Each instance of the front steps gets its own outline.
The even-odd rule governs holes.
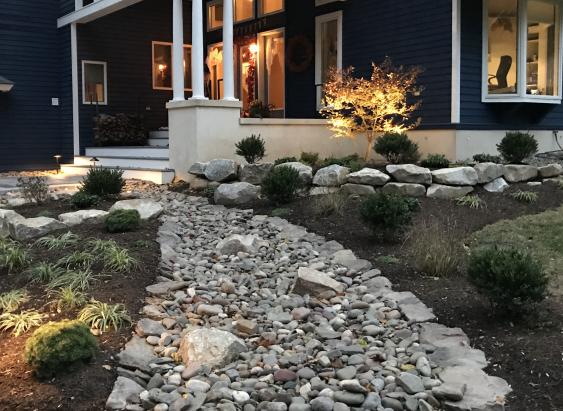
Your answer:
[[[157,184],[167,184],[173,181],[175,175],[174,171],[170,169],[169,159],[168,138],[168,131],[150,132],[149,146],[121,147],[94,147],[86,148],[85,152],[85,156],[75,156],[73,164],[65,164],[60,167],[62,171],[70,175],[85,175],[90,167],[94,166],[113,169],[118,168],[124,171],[124,178],[129,179],[139,179],[153,182]]]

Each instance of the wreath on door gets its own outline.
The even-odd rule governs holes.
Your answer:
[[[314,56],[314,48],[312,42],[305,35],[298,35],[289,39],[287,49],[287,65],[290,71],[298,73],[306,71],[310,66]]]

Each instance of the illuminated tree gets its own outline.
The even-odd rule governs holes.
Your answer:
[[[419,118],[413,119],[414,112],[421,106],[420,94],[423,89],[416,84],[418,76],[423,71],[418,67],[406,68],[402,66],[395,67],[390,59],[386,58],[380,65],[372,63],[372,76],[368,79],[354,76],[354,68],[331,71],[324,89],[324,100],[325,107],[321,110],[321,114],[328,119],[329,127],[336,138],[354,138],[360,133],[365,135],[368,143],[365,159],[369,157],[377,134],[388,132],[402,132],[416,127],[420,122]]]

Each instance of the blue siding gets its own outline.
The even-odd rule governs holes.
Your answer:
[[[50,167],[54,165],[53,155],[65,152],[65,148],[60,133],[60,119],[61,107],[51,106],[51,98],[61,98],[60,87],[60,43],[64,36],[57,31],[56,22],[59,11],[57,0],[36,0],[32,2],[17,0],[3,0],[0,12],[0,74],[15,82],[15,88],[9,93],[0,93],[0,170]]]
[[[462,53],[461,76],[461,120],[460,129],[543,129],[551,130],[563,128],[563,106],[559,105],[526,103],[481,103],[482,67],[482,2],[471,0],[462,0]]]
[[[63,16],[72,12],[75,10],[75,0],[59,0],[59,7],[60,13],[59,11],[59,16]]]

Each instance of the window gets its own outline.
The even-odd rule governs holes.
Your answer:
[[[173,85],[172,80],[172,43],[162,42],[153,42],[152,74],[153,82],[153,89],[160,90],[172,90]],[[191,89],[191,45],[184,45],[184,73],[185,89],[190,92]]]
[[[234,2],[233,11],[233,18],[235,23],[238,23],[253,19],[255,17],[254,10],[254,0],[231,0]],[[215,0],[208,3],[207,8],[208,31],[214,30],[222,27],[223,23],[223,0]]]
[[[485,0],[484,20],[483,81],[483,101],[514,102],[538,102],[561,103],[561,67],[560,56],[561,34],[561,20],[560,7],[557,0]]]
[[[254,18],[254,0],[234,0],[234,22],[240,22],[252,19]]]
[[[96,61],[82,61],[83,104],[91,104],[106,105],[108,104],[107,93],[107,63]]]
[[[334,69],[342,69],[342,12],[338,12],[320,16],[316,18],[316,33],[315,56],[315,78],[317,90],[317,108],[320,109],[323,105],[323,87],[326,82],[329,72]]]
[[[262,16],[276,13],[280,12],[284,10],[284,0],[259,0],[259,15]]]
[[[213,30],[222,27],[223,19],[223,4],[222,0],[217,0],[219,1],[214,1],[209,3],[207,8],[208,12],[207,14],[208,18],[208,30]]]
[[[283,29],[258,34],[257,52],[258,94],[258,100],[271,107],[272,111],[272,117],[278,117],[283,118],[285,111],[285,38]]]

